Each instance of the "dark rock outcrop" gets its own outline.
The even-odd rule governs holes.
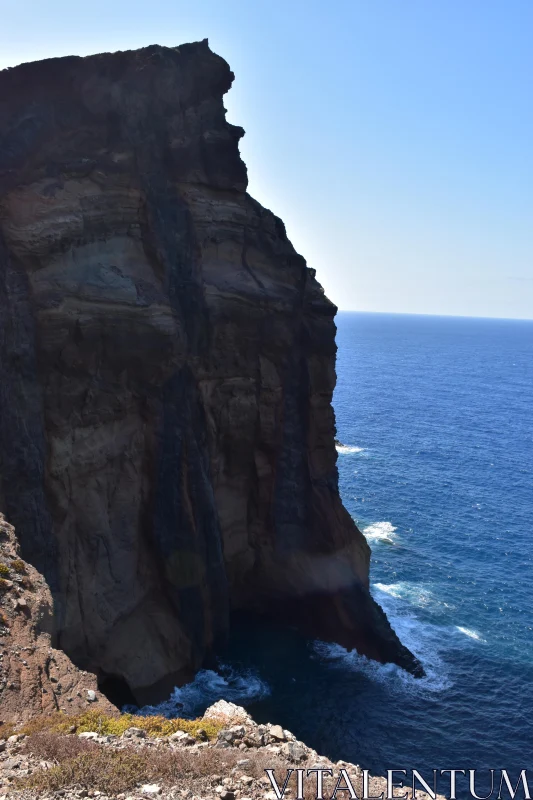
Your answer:
[[[166,692],[173,683],[190,676],[218,640],[227,636],[230,608],[244,608],[294,621],[312,635],[333,639],[381,661],[393,661],[417,672],[419,665],[400,643],[368,591],[369,546],[343,507],[338,494],[332,394],[335,382],[335,308],[288,239],[282,222],[246,194],[247,175],[237,147],[243,130],[227,123],[222,99],[234,79],[228,65],[203,42],[174,48],[150,47],[136,51],[25,64],[0,74],[0,506],[17,529],[24,556],[46,576],[55,598],[55,640],[78,665],[105,678],[124,680],[140,701]]]

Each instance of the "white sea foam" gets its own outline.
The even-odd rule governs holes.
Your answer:
[[[156,706],[146,706],[136,712],[145,715],[161,715],[169,717],[181,716],[187,718],[194,718],[202,714],[205,709],[219,699],[223,699],[241,705],[263,698],[270,694],[270,686],[251,670],[236,670],[225,665],[219,665],[219,672],[212,670],[202,670],[197,673],[193,681],[180,688],[176,687],[168,700]]]
[[[413,583],[406,581],[401,581],[393,584],[375,583],[372,587],[379,592],[384,593],[399,600],[403,600],[411,606],[426,609],[435,609],[438,607],[444,608],[451,611],[455,610],[455,606],[440,599],[426,583]],[[378,601],[382,604],[383,597]]]
[[[328,662],[336,669],[346,669],[364,674],[372,680],[378,681],[392,692],[404,694],[415,694],[446,691],[452,684],[441,656],[441,651],[446,640],[445,628],[419,619],[411,612],[413,597],[417,604],[424,604],[424,597],[431,594],[424,588],[410,591],[407,583],[390,584],[374,584],[373,592],[376,599],[384,609],[392,626],[402,642],[421,662],[426,673],[424,678],[415,678],[394,664],[379,664],[353,651],[348,653],[343,647],[319,642],[313,643],[316,656]]]
[[[367,541],[374,542],[380,542],[388,544],[397,544],[395,533],[397,529],[392,523],[385,521],[373,523],[365,527],[362,531]]]
[[[364,451],[364,448],[356,446],[344,445],[340,444],[335,446],[338,453],[343,454],[359,453]]]
[[[477,641],[485,642],[485,641],[478,632],[468,628],[460,626],[456,626],[457,630],[465,635],[470,638]]]
[[[431,590],[427,588],[424,584],[416,584],[402,581],[394,584],[387,584],[377,583],[373,585],[378,591],[383,592],[395,598],[405,600],[411,605],[422,608],[439,604]]]

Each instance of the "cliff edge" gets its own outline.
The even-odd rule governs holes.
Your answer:
[[[223,99],[234,77],[225,61],[210,51],[207,40],[174,48],[153,46],[136,51],[38,61],[0,72],[0,505],[17,530],[23,557],[44,574],[55,599],[53,640],[79,667],[96,673],[102,685],[126,688],[139,703],[156,700],[193,673],[228,631],[231,609],[246,609],[292,622],[312,636],[335,641],[383,662],[392,661],[420,675],[420,664],[401,644],[368,591],[369,547],[339,499],[331,399],[335,383],[335,308],[288,239],[282,221],[246,194],[247,177],[237,144],[244,131],[226,122]]]

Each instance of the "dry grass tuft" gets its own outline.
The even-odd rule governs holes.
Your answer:
[[[225,749],[205,748],[197,753],[192,753],[186,750],[166,751],[160,751],[156,754],[157,762],[157,769],[170,781],[175,782],[177,778],[184,777],[191,779],[205,778],[217,774],[227,775],[232,768],[236,766],[238,761],[243,758],[242,752]]]
[[[0,725],[0,739],[8,739],[12,734],[17,733],[16,726],[12,723],[2,722]]]
[[[24,741],[21,749],[23,753],[30,754],[42,760],[60,763],[67,760],[87,752],[94,752],[98,750],[98,745],[93,742],[78,738],[77,736],[65,736],[60,734],[47,732],[35,734],[29,737]]]
[[[4,563],[0,562],[0,576],[5,578],[9,577],[10,573],[9,567]]]
[[[34,734],[46,732],[61,733],[68,733],[76,718],[67,716],[66,714],[60,712],[56,712],[50,715],[39,715],[34,717],[28,722],[17,728],[15,732],[24,734],[30,736]],[[4,731],[7,726],[3,726],[0,730],[1,735],[5,737]],[[12,724],[10,727],[15,728]]]
[[[96,789],[107,794],[117,794],[133,789],[139,783],[146,782],[150,773],[146,757],[130,750],[114,751],[103,748],[97,748],[96,752],[85,752],[63,761],[50,769],[44,769],[17,781],[17,788],[30,788],[42,792],[49,792],[76,786],[89,789]]]
[[[18,574],[25,574],[26,572],[26,565],[24,561],[20,559],[16,559],[11,562],[11,568],[15,570]]]
[[[131,746],[118,751],[81,740],[74,736],[63,736],[55,734],[38,734],[31,737],[25,744],[26,751],[47,761],[55,761],[56,765],[49,769],[43,769],[17,781],[16,787],[22,789],[33,789],[43,793],[76,787],[97,790],[109,795],[130,791],[142,783],[174,784],[181,781],[208,778],[215,774],[227,774],[243,754],[206,748],[197,753],[167,748],[159,750],[150,749],[138,751]]]
[[[247,774],[257,779],[265,777],[265,769],[274,769],[276,777],[281,776],[281,784],[285,780],[287,765],[282,759],[270,753],[254,751],[250,761],[250,765],[247,769]],[[244,757],[248,759],[249,755],[245,753]],[[300,763],[295,767],[305,766]],[[243,757],[241,753],[241,758]]]

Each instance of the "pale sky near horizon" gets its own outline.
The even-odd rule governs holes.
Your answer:
[[[229,0],[93,0],[89,4],[67,0],[0,0],[0,68],[49,57],[131,49],[155,43],[171,46],[208,37],[212,49],[226,59],[237,77],[225,101],[229,120],[246,128],[240,151],[248,167],[250,193],[284,220],[293,245],[304,255],[333,301],[345,310],[533,318],[533,0]]]

